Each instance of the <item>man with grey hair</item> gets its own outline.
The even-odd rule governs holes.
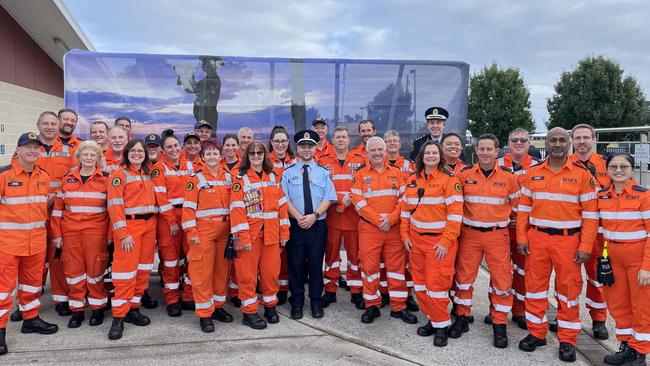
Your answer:
[[[107,172],[111,172],[119,167],[122,157],[122,153],[128,141],[128,133],[122,126],[114,126],[109,129],[108,134],[108,148],[104,154],[105,164],[103,170]]]
[[[239,142],[240,152],[240,156],[243,157],[250,143],[252,142],[254,138],[254,134],[253,130],[249,127],[241,127],[238,131],[237,138],[238,136]]]

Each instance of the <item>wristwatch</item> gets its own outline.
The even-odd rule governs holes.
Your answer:
[[[317,221],[319,219],[320,215],[318,212],[314,211],[313,213],[315,216]]]

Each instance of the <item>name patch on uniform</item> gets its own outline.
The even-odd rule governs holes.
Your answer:
[[[21,186],[24,184],[21,182],[8,182],[8,186],[12,187],[16,187]]]
[[[543,180],[546,178],[543,176],[535,176],[531,177],[531,180],[535,181],[538,180]]]
[[[69,183],[75,183],[79,181],[75,178],[69,178],[71,179],[67,179],[66,182]]]
[[[477,184],[477,181],[471,180],[465,180],[465,184]]]

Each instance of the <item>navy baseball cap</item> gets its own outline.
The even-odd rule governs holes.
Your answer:
[[[146,136],[145,141],[148,145],[151,144],[160,146],[161,144],[161,138],[159,135],[155,134],[150,134]]]
[[[38,136],[33,132],[27,132],[22,134],[21,134],[18,140],[17,145],[18,146],[22,146],[27,144],[31,142],[35,142],[42,146],[43,144]]]

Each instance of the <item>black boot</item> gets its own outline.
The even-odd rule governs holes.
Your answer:
[[[519,328],[522,329],[527,330],[527,325],[526,320],[524,316],[514,316],[513,314],[512,319],[512,321],[516,323]]]
[[[277,305],[280,306],[286,303],[288,295],[288,292],[283,290],[279,290],[277,294],[278,300]]]
[[[248,326],[253,329],[259,330],[264,329],[267,327],[267,322],[263,319],[256,313],[252,313],[254,314],[243,314],[243,319],[242,324]]]
[[[518,346],[520,350],[527,352],[531,352],[535,351],[538,346],[545,346],[547,342],[545,338],[544,339],[540,339],[536,337],[531,334],[528,334],[525,338],[520,341]]]
[[[469,319],[467,316],[459,315],[455,319],[453,325],[449,328],[449,332],[448,336],[455,339],[461,337],[463,333],[469,331]]]
[[[239,308],[241,307],[241,300],[236,296],[235,296],[231,298],[230,301],[233,305],[234,307]]]
[[[265,307],[264,312],[264,316],[266,319],[268,323],[275,324],[279,322],[279,317],[276,310],[275,306],[271,306],[273,307]]]
[[[420,310],[418,303],[417,303],[412,295],[408,295],[406,301],[406,306],[408,310],[412,312],[416,312]]]
[[[493,325],[493,323],[492,319],[491,314],[487,314],[489,315],[486,315],[484,319],[484,323],[489,325]]]
[[[104,314],[103,310],[93,310],[89,321],[89,326],[97,326],[102,324],[104,319]]]
[[[181,306],[180,302],[175,302],[175,303],[167,305],[167,310],[168,316],[173,317],[178,317],[182,315]]]
[[[228,313],[225,309],[221,308],[215,308],[215,309],[212,315],[211,314],[211,319],[217,320],[224,323],[229,323],[233,321],[233,319],[232,315]]]
[[[205,333],[211,333],[215,331],[215,327],[213,321],[208,317],[204,318],[200,318],[199,321],[201,330]]]
[[[337,301],[336,292],[325,292],[321,299],[322,301],[322,307],[324,308],[328,307],[331,303],[336,303]]]
[[[393,312],[395,311],[391,311],[390,315],[391,317],[400,319],[404,322],[408,324],[416,324],[418,320],[416,316],[411,313],[408,309],[402,309],[404,310]]]
[[[365,304],[361,293],[352,293],[351,295],[351,299],[350,301],[354,304],[356,309],[360,310],[364,310],[365,308]]]
[[[0,355],[3,355],[7,353],[8,351],[7,345],[6,342],[6,328],[0,328]]]
[[[72,312],[70,308],[69,307],[69,303],[67,302],[62,302],[55,305],[55,309],[59,316],[68,316],[72,314]]]
[[[183,310],[194,311],[195,309],[195,302],[193,301],[182,301],[181,304],[181,309]]]
[[[433,342],[434,346],[440,347],[444,347],[447,346],[448,342],[448,327],[443,327],[445,328],[434,328],[434,338]]]
[[[144,291],[144,293],[141,299],[141,303],[144,308],[149,309],[154,309],[158,307],[158,301],[151,297],[148,291]]]
[[[594,337],[595,338],[599,340],[607,340],[609,337],[608,331],[605,324],[605,321],[593,321],[592,324],[592,329]]]
[[[150,319],[146,316],[140,312],[138,308],[136,308],[129,311],[124,319],[125,322],[140,326],[146,326],[150,324]]]
[[[58,332],[58,325],[49,323],[41,319],[38,316],[29,320],[24,320],[21,329],[21,333],[28,333],[51,334]]]
[[[619,351],[615,353],[610,355],[606,355],[604,358],[604,362],[609,365],[621,365],[625,363],[635,359],[637,352],[633,348],[629,347],[627,342],[621,342],[619,349]]]
[[[338,286],[341,288],[346,289],[344,290],[349,291],[350,290],[346,280],[341,276],[338,280]]]
[[[434,334],[435,330],[432,325],[430,321],[428,321],[424,326],[418,327],[417,332],[418,335],[424,337],[428,337]]]
[[[493,346],[497,348],[507,348],[508,344],[508,340],[506,326],[505,324],[493,324]]]
[[[550,332],[557,333],[558,331],[558,326],[557,319],[548,319],[548,328]]]
[[[116,318],[114,317],[108,334],[108,338],[111,340],[116,340],[122,338],[124,327],[124,318]]]
[[[576,353],[575,346],[574,346],[569,343],[565,342],[561,342],[560,344],[559,351],[559,358],[561,361],[568,362],[574,362],[576,359]]]
[[[85,319],[85,316],[84,311],[75,311],[77,312],[73,312],[72,316],[69,321],[68,326],[68,328],[79,328]]]
[[[635,356],[635,359],[627,362],[623,365],[636,366],[645,366],[647,365],[646,360],[646,355],[642,354],[641,354],[637,352]]]
[[[390,297],[388,293],[382,293],[381,296],[381,308],[385,307],[385,306],[390,304]]]
[[[361,318],[361,322],[368,324],[374,322],[374,319],[380,317],[380,311],[378,307],[376,306],[369,306],[363,314]]]
[[[11,314],[10,319],[11,321],[15,322],[22,321],[22,312],[18,309],[17,309]]]

